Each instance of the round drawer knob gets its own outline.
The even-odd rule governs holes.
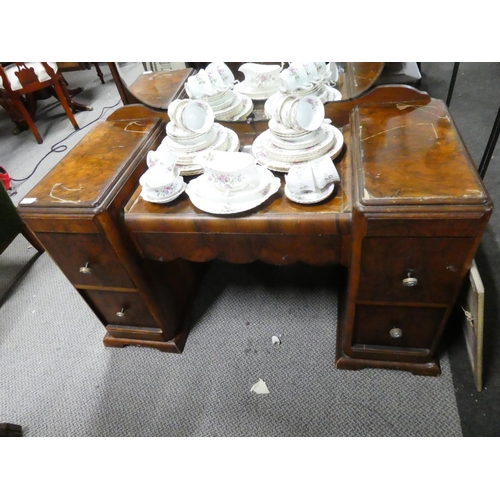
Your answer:
[[[403,285],[407,287],[413,287],[417,285],[418,283],[418,282],[417,278],[413,277],[412,277],[410,273],[408,273],[408,277],[402,280]]]
[[[89,265],[88,261],[85,265],[85,266],[79,268],[79,272],[85,274],[92,274],[92,272],[89,266]]]
[[[398,338],[402,337],[402,330],[399,328],[392,328],[389,333],[392,338]]]
[[[116,313],[116,316],[120,318],[124,318],[126,315],[123,307],[121,310]]]

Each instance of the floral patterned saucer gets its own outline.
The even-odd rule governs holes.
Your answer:
[[[186,190],[187,184],[183,182],[183,178],[179,177],[175,182],[172,187],[172,189],[169,195],[164,197],[152,197],[148,196],[142,189],[140,194],[143,199],[148,202],[162,204],[168,203],[176,199]]]
[[[314,204],[323,201],[329,197],[333,192],[335,188],[335,184],[331,183],[324,188],[320,190],[312,192],[296,194],[291,192],[286,184],[284,190],[286,197],[292,201],[299,204]]]

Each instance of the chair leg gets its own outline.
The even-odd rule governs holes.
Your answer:
[[[91,63],[95,66],[97,73],[98,77],[99,77],[102,84],[105,84],[105,82],[103,74],[100,68],[99,63],[93,62],[95,63]]]
[[[69,105],[69,101],[68,97],[63,90],[59,82],[56,80],[52,83],[54,83],[54,88],[58,98],[66,113],[69,119],[73,125],[76,130],[78,130],[79,126],[75,119],[72,111]]]
[[[24,119],[26,123],[36,139],[39,144],[43,144],[43,140],[37,128],[31,115],[26,108],[23,103],[19,98],[15,98],[17,99],[13,100],[14,103]]]

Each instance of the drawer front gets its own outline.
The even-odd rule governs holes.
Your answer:
[[[361,349],[363,345],[371,346],[429,350],[439,331],[446,309],[442,308],[381,306],[358,305],[356,308],[352,347]]]
[[[120,261],[113,248],[102,234],[89,234],[37,233],[37,236],[58,266],[75,286],[95,286],[100,287],[135,288],[134,284]]]
[[[116,292],[101,290],[83,290],[78,290],[82,296],[91,307],[104,325],[114,325],[136,327],[158,328],[158,325],[150,313],[142,297],[139,293],[129,292]]]
[[[364,238],[362,245],[361,270],[358,294],[358,301],[379,301],[431,303],[448,304],[454,295],[456,288],[462,277],[464,263],[471,258],[470,252],[476,241],[472,238]]]

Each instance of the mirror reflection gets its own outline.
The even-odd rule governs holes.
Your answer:
[[[376,82],[384,67],[384,63],[372,62],[298,63],[254,63],[232,62],[225,63],[159,62],[120,62],[114,64],[120,82],[134,100],[156,110],[166,111],[170,102],[177,98],[187,98],[202,99],[212,106],[217,121],[260,121],[269,119],[264,107],[267,98],[279,91],[301,95],[313,95],[320,98],[323,103],[353,99],[369,90]]]

